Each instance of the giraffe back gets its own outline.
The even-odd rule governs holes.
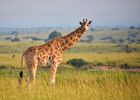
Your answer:
[[[57,40],[59,39],[55,39],[53,40],[52,40],[45,44],[37,46],[34,46],[27,49],[24,53],[25,62],[28,64],[32,64],[35,63],[33,64],[37,63],[41,63],[42,65],[46,65],[48,61],[49,57],[55,56],[60,54],[58,53],[62,53],[62,52],[59,41]]]

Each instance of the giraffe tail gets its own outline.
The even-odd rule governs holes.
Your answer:
[[[19,86],[23,85],[22,84],[23,78],[23,71],[20,71],[18,81]]]
[[[18,83],[20,87],[22,85],[23,77],[23,71],[22,70],[19,72],[19,76]],[[24,53],[21,58],[21,67],[22,69],[23,60]]]

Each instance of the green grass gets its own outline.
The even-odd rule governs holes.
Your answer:
[[[28,48],[32,46],[34,46],[42,44],[41,42],[0,42],[0,53],[5,54],[11,54],[18,53],[22,53]]]
[[[85,43],[78,43],[71,48],[71,49],[66,51],[63,55],[63,63],[67,63],[65,62],[69,60],[69,59],[76,58],[81,58],[92,64],[96,65],[100,64],[104,65],[119,66],[123,65],[126,63],[131,67],[140,67],[140,46],[139,44],[129,44],[129,47],[134,51],[131,53],[126,53],[124,47],[122,46],[117,46],[116,44],[106,43],[93,43],[89,44]],[[0,42],[0,65],[15,67],[20,67],[20,61],[22,53],[29,47],[42,44],[41,42],[4,42]],[[15,57],[14,58],[11,56],[15,55]]]
[[[50,72],[41,70],[38,70],[37,75],[36,81],[36,85],[32,85],[29,90],[26,86],[26,82],[24,80],[23,85],[21,88],[17,88],[17,75],[17,71],[14,72],[14,69],[11,76],[9,76],[9,71],[5,71],[5,76],[0,76],[0,100],[82,100],[119,100],[139,100],[140,98],[140,73],[120,72],[113,72],[93,71],[77,71],[65,69],[57,71],[57,78],[56,85],[54,86],[49,85],[49,77]]]
[[[67,53],[78,53],[76,52],[83,53],[88,52],[99,53],[103,53],[118,52],[126,52],[125,44],[117,45],[119,44],[105,43],[81,43],[79,42],[77,43],[73,46],[72,47],[70,50],[64,51]],[[0,42],[0,53],[7,53],[5,54],[9,53],[7,54],[16,53],[22,53],[29,47],[33,46],[40,45],[44,44],[44,42]],[[140,45],[138,44],[128,44],[128,45],[132,52],[140,52]]]
[[[112,66],[117,67],[118,67],[126,63],[131,67],[140,67],[140,53],[128,53],[130,54],[126,53],[64,53],[63,55],[63,59],[62,63],[67,63],[65,62],[69,60],[70,59],[77,58],[81,58],[94,65],[98,65],[96,64],[101,63],[104,65],[108,65],[106,66],[113,64]],[[12,58],[12,55],[14,54],[0,54],[0,65],[3,65],[9,67],[9,66],[13,67],[18,68],[20,67],[21,55],[20,53],[16,53],[15,56],[16,54],[15,58]],[[26,67],[25,65],[24,63],[24,67]]]
[[[24,79],[23,86],[20,88],[17,87],[18,83],[17,81],[19,72],[21,55],[28,47],[42,44],[42,42],[26,42],[0,42],[0,100],[119,100],[140,100],[140,72],[134,72],[112,71],[93,71],[93,69],[83,70],[76,71],[64,63],[70,59],[77,58],[81,58],[90,63],[94,65],[102,64],[105,65],[110,65],[113,67],[117,67],[122,65],[126,63],[131,67],[140,67],[140,44],[128,44],[133,51],[132,53],[126,53],[124,46],[118,46],[118,44],[104,43],[78,43],[71,48],[70,50],[66,51],[63,55],[63,61],[58,70],[56,79],[57,79],[55,86],[51,86],[49,83],[50,71],[43,70],[39,68],[37,71],[36,84],[35,86],[32,85],[29,90],[26,86],[25,80],[27,77],[27,73],[28,72],[24,71]],[[103,37],[109,36],[127,38],[128,33],[127,30],[123,30],[119,31],[94,31],[95,42],[97,42]],[[30,34],[34,36],[34,35],[39,36],[43,38],[47,35],[44,34]],[[18,37],[30,36],[29,34],[23,35]],[[1,39],[10,35],[6,36],[0,37]],[[23,68],[26,68],[25,63]],[[65,65],[67,67],[62,67]],[[15,57],[12,56],[15,55]]]
[[[87,61],[96,65],[97,63],[101,63],[105,65],[108,65],[108,63],[113,62],[115,63],[115,66],[119,66],[126,63],[131,66],[134,67],[140,67],[140,60],[139,62],[140,58],[140,53],[128,53],[130,54],[126,53],[68,53],[64,54],[64,57],[63,62],[65,62],[69,59],[76,58],[81,58]]]

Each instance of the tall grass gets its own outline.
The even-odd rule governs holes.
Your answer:
[[[96,71],[98,72],[88,71],[83,71],[63,70],[59,70],[57,74],[57,78],[56,85],[54,86],[49,85],[49,76],[50,76],[48,71],[38,71],[37,73],[36,84],[31,86],[32,87],[28,88],[26,86],[25,80],[22,87],[21,88],[17,88],[17,75],[13,75],[9,77],[8,73],[5,74],[5,77],[1,76],[0,77],[0,99],[3,100],[119,100],[139,100],[140,98],[140,73],[120,72],[104,72]]]

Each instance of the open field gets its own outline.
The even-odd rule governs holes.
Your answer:
[[[129,44],[129,48],[133,51],[131,53],[127,53],[125,49],[125,46],[121,45],[117,46],[119,45],[108,43],[78,43],[71,48],[71,49],[66,51],[63,55],[63,59],[62,63],[66,63],[69,59],[77,58],[81,58],[90,63],[96,66],[97,65],[104,65],[108,66],[119,67],[125,64],[129,65],[129,67],[140,67],[140,45],[138,44]],[[20,67],[20,61],[22,53],[28,48],[28,47],[43,44],[40,42],[0,42],[0,65],[7,66],[16,67],[14,68]]]
[[[126,63],[132,68],[135,67],[140,67],[140,61],[139,63],[140,57],[140,56],[137,55],[140,55],[140,53],[129,53],[131,54],[123,53],[106,53],[102,54],[96,53],[64,53],[63,61],[62,62],[62,66],[64,62],[65,63],[70,59],[77,58],[81,58],[90,63],[94,65],[98,65],[99,63],[103,65],[109,66],[109,65],[111,66],[118,67]],[[14,54],[2,54],[0,56],[0,65],[8,66],[10,67],[19,68],[20,66],[20,64],[21,54],[15,54],[16,55],[13,59],[12,55]],[[25,65],[24,63],[24,67],[26,67]]]
[[[108,71],[109,72],[97,71],[76,71],[71,69],[67,69],[63,68],[65,69],[59,69],[57,73],[57,81],[55,86],[50,86],[49,83],[49,74],[50,72],[43,70],[38,70],[37,72],[36,85],[30,87],[30,89],[29,90],[26,86],[25,80],[22,87],[23,88],[17,88],[17,70],[12,70],[10,75],[9,70],[1,70],[0,73],[0,99],[3,100],[47,100],[76,100],[119,100],[139,100],[140,98],[140,73],[125,72],[117,71],[112,72]]]
[[[32,45],[39,45],[41,42],[33,43],[27,43],[23,42],[13,43],[1,42],[0,45],[2,47],[0,51],[0,91],[0,100],[40,100],[44,99],[53,100],[82,100],[80,99],[87,100],[118,100],[118,98],[121,100],[140,100],[140,72],[128,72],[117,70],[119,71],[95,71],[94,69],[84,70],[75,71],[70,65],[66,65],[66,61],[73,58],[81,58],[90,63],[95,67],[100,64],[108,66],[117,67],[123,65],[127,63],[131,68],[140,67],[140,59],[139,44],[134,44],[130,46],[133,48],[137,48],[137,51],[130,53],[126,53],[123,49],[119,48],[112,44],[83,44],[79,43],[69,50],[64,53],[63,61],[58,70],[57,75],[57,80],[55,86],[50,86],[49,83],[50,69],[43,70],[42,68],[38,68],[37,73],[36,81],[36,85],[29,88],[31,89],[27,89],[25,80],[27,77],[26,65],[24,63],[24,79],[23,86],[20,88],[17,87],[17,82],[20,65],[20,61],[22,53],[26,48]],[[102,53],[98,51],[104,50]]]
[[[137,71],[133,72],[126,69],[132,68],[132,69],[136,68],[140,68],[140,44],[135,42],[136,43],[127,43],[128,41],[121,43],[114,43],[106,41],[101,41],[100,39],[111,35],[114,38],[121,38],[127,41],[128,31],[130,30],[122,30],[118,31],[95,31],[94,34],[88,33],[88,35],[92,35],[96,37],[92,43],[79,42],[70,49],[64,52],[63,56],[63,60],[58,69],[56,81],[56,85],[52,87],[49,83],[50,72],[50,68],[38,67],[36,80],[36,84],[27,89],[26,82],[27,74],[25,62],[23,67],[24,75],[24,80],[23,85],[20,89],[17,85],[18,81],[17,82],[20,65],[20,62],[22,53],[29,47],[42,44],[45,42],[41,41],[27,41],[23,40],[19,42],[11,42],[4,40],[4,38],[13,36],[15,35],[8,34],[4,35],[4,34],[0,35],[0,100],[119,100],[140,100],[140,73]],[[73,66],[66,64],[67,61],[76,58],[80,58],[89,63],[83,66],[78,70],[75,70]],[[49,34],[20,34],[17,36],[21,39],[26,36],[34,36],[38,37],[43,38]],[[95,70],[100,66],[105,66],[110,67],[116,69],[114,70],[109,70],[103,71]],[[126,71],[120,70],[116,70],[118,68],[122,68],[128,70]],[[140,31],[133,31],[135,32],[140,33]],[[86,39],[85,35],[82,39]]]

